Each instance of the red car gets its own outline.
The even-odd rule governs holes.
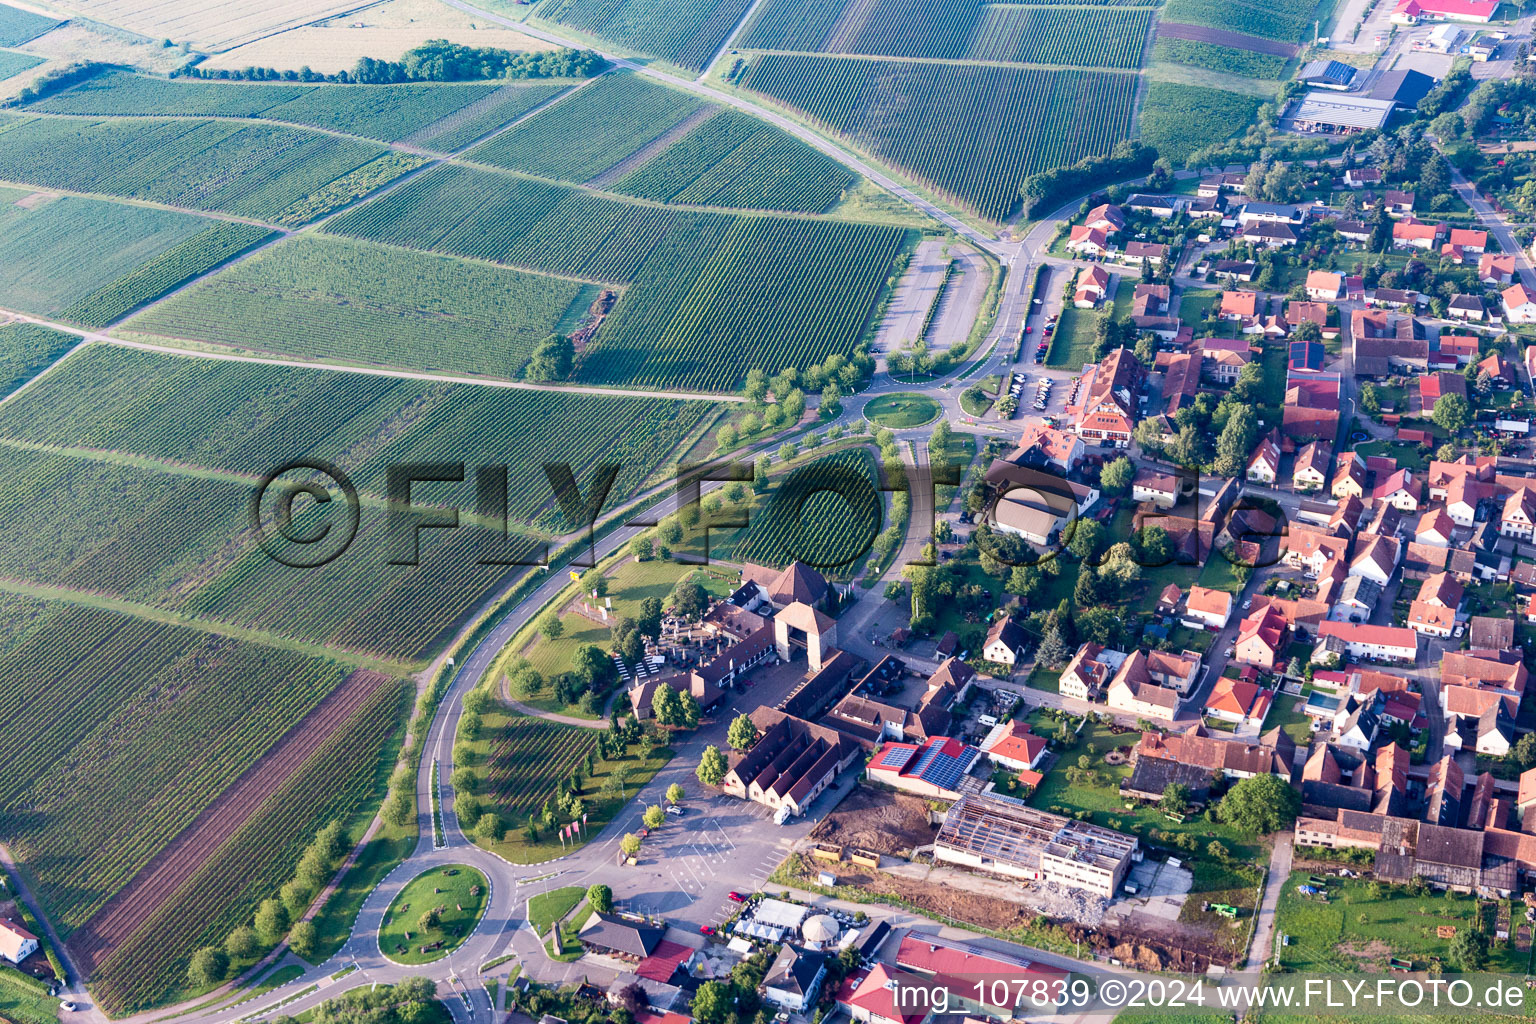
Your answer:
[[[700,930],[702,935],[711,936],[715,935],[716,931],[713,926],[707,924],[701,926]]]
[[[1032,333],[1032,326],[1025,326],[1025,335]]]
[[[737,903],[745,903],[747,898],[738,892],[733,891],[728,893],[728,899]]]

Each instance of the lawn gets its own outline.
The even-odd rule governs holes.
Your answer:
[[[994,375],[981,379],[961,392],[960,401],[962,410],[969,415],[976,417],[984,416],[996,400],[1002,377]]]
[[[1428,459],[1419,453],[1417,443],[1380,440],[1357,444],[1354,450],[1362,456],[1382,456],[1396,459],[1399,467],[1410,469],[1419,475],[1427,471]]]
[[[1287,371],[1287,348],[1282,345],[1266,345],[1261,356],[1261,365],[1263,373],[1263,394],[1271,400],[1261,407],[1261,417],[1266,425],[1278,425],[1281,419],[1281,403],[1272,401],[1277,398],[1283,400],[1286,391]]]
[[[1179,317],[1186,323],[1195,324],[1202,322],[1206,311],[1220,297],[1220,290],[1196,289],[1188,289],[1181,294],[1178,310]]]
[[[1231,561],[1219,552],[1212,551],[1199,575],[1198,585],[1210,589],[1226,591],[1235,594],[1240,593],[1244,585],[1237,575],[1236,568]]]
[[[421,874],[408,883],[395,898],[386,913],[379,937],[380,947],[391,961],[406,964],[424,964],[444,958],[464,943],[480,920],[487,904],[488,882],[480,871],[466,865],[451,865]],[[425,918],[435,910],[437,921],[429,924]]]
[[[1094,353],[1096,343],[1094,332],[1095,311],[1069,306],[1063,309],[1056,327],[1046,365],[1053,367],[1077,370],[1087,364],[1095,362]]]
[[[1111,734],[1109,726],[1090,722],[1072,747],[1058,750],[1061,756],[1028,802],[1033,806],[1048,810],[1059,807],[1089,812],[1092,823],[1141,836],[1145,842],[1148,831],[1154,828],[1168,832],[1193,834],[1199,842],[1199,855],[1179,854],[1194,864],[1201,861],[1206,843],[1219,839],[1236,862],[1257,863],[1266,856],[1261,841],[1228,825],[1208,821],[1196,814],[1183,823],[1170,821],[1153,806],[1122,798],[1117,784],[1131,773],[1128,765],[1105,765],[1102,760],[1104,754],[1118,747],[1133,747],[1140,737],[1136,732]],[[1089,756],[1095,780],[1070,782],[1066,773],[1084,753]],[[1037,732],[1052,737],[1057,724],[1038,709],[1029,719]],[[1196,872],[1196,885],[1201,884],[1201,873]],[[1230,885],[1230,877],[1222,884]]]
[[[1027,686],[1032,689],[1054,694],[1060,694],[1060,678],[1063,670],[1050,670],[1037,665],[1027,681]]]
[[[1329,903],[1299,894],[1297,886],[1308,883],[1308,872],[1296,872],[1287,880],[1280,896],[1276,921],[1277,931],[1291,937],[1289,945],[1276,945],[1282,966],[1293,970],[1337,972],[1386,971],[1390,956],[1414,958],[1416,969],[1424,970],[1431,958],[1439,958],[1449,967],[1450,938],[1438,938],[1437,927],[1445,924],[1458,928],[1473,926],[1479,903],[1473,896],[1438,894],[1415,895],[1405,886],[1382,885],[1380,899],[1370,897],[1370,883],[1359,880],[1328,878]],[[1494,944],[1488,970],[1525,972],[1524,958],[1506,945]]]
[[[864,415],[876,424],[892,429],[903,429],[920,426],[938,418],[942,411],[938,403],[926,396],[913,393],[895,393],[876,397],[865,406]]]
[[[1140,281],[1138,276],[1130,273],[1126,273],[1121,276],[1117,287],[1112,306],[1113,314],[1116,320],[1131,314],[1135,287]]]
[[[1305,691],[1299,697],[1281,693],[1264,724],[1266,731],[1280,726],[1299,745],[1309,744],[1311,737],[1311,720],[1301,709],[1306,699]]]
[[[586,889],[578,886],[566,886],[533,896],[528,900],[527,919],[530,925],[542,939],[547,936],[553,923],[565,917],[585,896]]]

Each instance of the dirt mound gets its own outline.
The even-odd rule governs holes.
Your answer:
[[[869,850],[892,856],[909,856],[912,849],[932,842],[937,830],[928,824],[928,807],[922,799],[910,795],[858,787],[812,831],[811,838],[816,841]]]

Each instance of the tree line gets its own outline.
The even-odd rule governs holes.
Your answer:
[[[352,84],[394,84],[410,82],[452,82],[554,78],[590,78],[608,69],[608,62],[594,51],[568,48],[536,53],[519,53],[497,48],[476,48],[439,39],[429,41],[405,53],[397,62],[368,57],[361,58],[352,69],[324,75],[306,66],[297,70],[251,67],[240,69],[210,69],[195,65],[173,72],[171,77],[187,77],[207,80],[282,81]]]

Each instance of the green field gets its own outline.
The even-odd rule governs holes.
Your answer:
[[[448,956],[467,939],[479,922],[488,901],[489,884],[480,870],[464,865],[448,865],[419,875],[404,886],[386,911],[379,937],[380,946],[389,960],[410,965],[430,963]],[[433,911],[437,911],[438,923],[427,927],[421,919]]]
[[[449,164],[426,173],[377,200],[343,214],[325,226],[328,232],[607,282],[628,283],[659,252],[710,253],[736,219],[726,214],[660,208],[615,200],[567,186]]]
[[[1243,75],[1259,79],[1276,80],[1283,78],[1288,59],[1283,56],[1259,53],[1218,44],[1183,39],[1168,38],[1156,40],[1153,52],[1153,59],[1202,68],[1222,73]]]
[[[702,261],[690,253],[661,250],[648,262],[615,314],[604,324],[578,370],[577,379],[593,384],[689,387],[702,390],[733,389],[751,368],[805,367],[822,362],[833,353],[852,354],[861,341],[907,233],[900,229],[842,222],[740,218],[711,257]]]
[[[24,384],[79,342],[76,336],[44,327],[23,322],[0,325],[0,396],[8,394]]]
[[[1244,130],[1253,120],[1262,101],[1258,98],[1206,87],[1154,80],[1150,82],[1141,114],[1142,139],[1170,160],[1180,161],[1198,149],[1222,141]]]
[[[867,404],[864,411],[867,418],[879,425],[893,429],[902,429],[919,426],[937,418],[943,412],[937,402],[927,396],[909,393],[896,393],[878,396]]]
[[[497,812],[507,833],[501,841],[476,840],[479,845],[514,863],[531,864],[551,860],[598,835],[672,757],[671,748],[659,747],[643,760],[638,745],[631,745],[624,756],[601,759],[594,755],[600,730],[561,724],[505,711],[498,706],[483,715],[479,735],[473,743],[460,743],[455,752],[457,763],[469,766],[480,779],[476,791],[483,812]],[[580,800],[587,819],[584,835],[562,842],[557,830],[572,823],[573,817],[560,813],[556,795],[558,786],[581,770],[588,753],[594,756],[594,769],[573,795]],[[554,815],[555,827],[547,828],[537,821],[547,801]],[[532,822],[536,835],[528,833]]]
[[[15,202],[27,193],[3,189],[0,208],[0,304],[28,313],[100,326],[268,236],[265,229],[242,224],[223,224],[190,214],[74,197],[46,198],[23,207]]]
[[[1288,43],[1296,43],[1309,28],[1319,7],[1331,8],[1331,4],[1303,4],[1287,3],[1283,0],[1168,0],[1163,15],[1165,21],[1208,26]]]
[[[319,128],[387,142],[401,140],[421,131],[449,131],[449,126],[435,128],[439,122],[463,113],[466,121],[481,111],[479,105],[500,91],[498,85],[485,83],[412,83],[377,85],[353,85],[172,80],[120,72],[99,76],[32,105],[33,109],[55,114],[117,116],[218,117],[251,117]],[[516,87],[507,97],[519,97],[525,110],[557,92],[564,86],[542,84]],[[516,116],[512,108],[497,104],[501,124]]]
[[[512,129],[469,151],[468,159],[559,180],[582,183],[614,165],[704,106],[703,102],[689,94],[660,85],[625,71],[604,75]]]
[[[582,296],[581,310],[592,302],[584,285],[565,279],[535,275],[448,257],[419,254],[341,239],[309,236],[274,246],[133,319],[127,329],[164,339],[206,342],[261,353],[276,353],[423,370],[516,377],[534,347],[556,329],[570,307]]]
[[[1150,7],[1123,8],[1113,1],[1093,7],[1058,7],[978,3],[973,0],[881,0],[859,5],[856,17],[842,17],[851,4],[811,4],[801,0],[768,0],[758,8],[738,44],[745,48],[937,59],[1050,63],[1134,68],[1138,67],[1150,19]]]
[[[39,36],[60,24],[59,20],[47,17],[4,4],[0,4],[0,46],[17,46]]]
[[[1437,928],[1445,924],[1459,929],[1476,925],[1479,901],[1471,896],[1452,896],[1431,892],[1416,896],[1405,886],[1383,885],[1380,899],[1372,899],[1366,881],[1328,878],[1329,902],[1299,894],[1297,887],[1308,880],[1306,872],[1295,872],[1287,879],[1281,893],[1275,921],[1277,932],[1291,936],[1290,944],[1275,947],[1283,967],[1293,970],[1336,973],[1385,972],[1390,956],[1413,958],[1416,970],[1424,970],[1431,958],[1440,958],[1448,971],[1456,969],[1448,957],[1452,939],[1438,937]],[[1492,949],[1489,970],[1524,972],[1526,958],[1506,945]]]
[[[837,57],[768,54],[753,59],[739,84],[774,102],[808,115],[813,121],[936,189],[944,196],[987,219],[1002,220],[1018,205],[1020,184],[1031,173],[1110,151],[1114,144],[1129,135],[1137,78],[1126,74],[958,64],[924,64]]]
[[[31,118],[6,115],[0,118],[0,180],[145,200],[199,210],[214,211],[277,221],[296,208],[309,218],[319,214],[309,199],[374,161],[386,152],[379,145],[303,129],[234,121],[154,118],[114,119]],[[389,178],[404,172],[400,166]],[[398,161],[380,165],[398,167]]]
[[[44,63],[44,59],[33,55],[0,50],[0,80],[11,78],[39,65]]]
[[[386,467],[449,457],[467,462],[466,483],[437,492],[467,512],[475,509],[474,466],[507,466],[507,514],[514,527],[566,528],[541,466],[548,461],[568,463],[586,495],[600,460],[620,466],[606,508],[629,496],[713,409],[711,404],[448,385],[366,375],[161,356],[109,346],[93,346],[70,359],[0,411],[0,437],[17,442],[97,448],[176,465],[178,476],[241,473],[248,481],[233,487],[202,486],[207,495],[180,514],[189,542],[179,553],[106,552],[104,570],[127,573],[134,558],[158,568],[145,579],[179,582],[170,590],[186,612],[304,640],[410,658],[422,651],[504,579],[510,567],[493,561],[509,550],[489,529],[466,527],[424,540],[421,568],[390,567],[399,550],[380,509],[364,505],[359,532],[347,555],[316,569],[295,569],[278,563],[229,525],[225,545],[197,566],[220,535],[220,523],[238,522],[250,494],[249,481],[305,454],[336,461],[365,494],[383,497]],[[134,518],[118,524],[103,513],[105,531],[128,529]],[[510,549],[533,552],[514,534]]]
[[[540,19],[613,41],[642,54],[657,57],[682,67],[701,71],[717,49],[724,43],[750,5],[750,0],[708,0],[682,5],[659,5],[641,0],[552,0],[549,4],[540,6],[537,13]]]
[[[338,218],[329,229],[347,235],[600,280],[634,284],[596,336],[576,369],[575,379],[585,383],[712,390],[735,387],[750,368],[808,367],[835,352],[851,354],[861,341],[899,249],[910,242],[906,230],[865,224],[674,210],[610,199],[568,187],[449,165],[422,176],[381,199]]]
[[[305,718],[348,677],[348,669],[330,660],[80,607],[9,602],[3,611],[12,640],[0,657],[0,687],[12,712],[0,730],[0,745],[18,765],[0,787],[0,834],[20,862],[74,953],[92,966],[95,994],[118,1011],[157,998],[184,976],[186,959],[196,945],[219,940],[289,877],[302,846],[329,817],[346,817],[370,789],[379,750],[398,722],[400,690],[384,676],[360,675],[311,719]],[[308,758],[274,760],[271,781],[254,803],[223,809],[218,797],[303,719],[293,751],[314,750]],[[128,903],[108,903],[141,869],[167,870],[178,885],[173,894],[153,886]],[[216,850],[166,852],[167,844],[195,821],[204,835],[229,838]]]
[[[612,191],[663,202],[729,207],[822,212],[858,181],[858,175],[803,142],[755,118],[731,109],[714,115],[645,164],[616,181]]]
[[[863,449],[851,449],[810,462],[794,470],[776,484],[766,503],[756,511],[735,545],[731,559],[778,567],[797,559],[827,572],[847,572],[854,569],[883,525],[884,515],[873,456]]]

